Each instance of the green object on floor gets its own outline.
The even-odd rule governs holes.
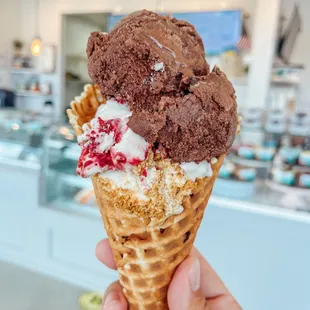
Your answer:
[[[102,308],[102,295],[99,293],[86,293],[80,296],[78,301],[80,306],[82,310],[101,310]]]

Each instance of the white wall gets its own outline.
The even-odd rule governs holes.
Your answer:
[[[0,0],[0,55],[8,50],[8,47],[10,47],[13,40],[19,38],[20,32],[20,0]]]
[[[156,6],[157,0],[144,0],[146,1],[134,0],[129,1],[121,0],[91,0],[87,1],[79,0],[69,0],[65,1],[57,0],[45,0],[40,2],[40,16],[39,20],[40,24],[40,35],[49,43],[53,43],[58,44],[60,39],[60,34],[61,14],[68,13],[90,13],[107,12],[126,13],[145,8],[145,9],[156,10]],[[162,10],[166,12],[196,11],[201,10],[240,8],[252,16],[254,15],[257,0],[210,0],[206,1],[200,0],[165,0],[163,4]],[[30,42],[33,35],[33,0],[20,0],[22,3],[22,37]]]
[[[298,103],[304,106],[310,107],[310,90],[309,86],[310,82],[310,58],[309,54],[310,52],[309,48],[310,34],[310,21],[309,17],[310,11],[310,0],[302,0],[298,1],[290,0],[282,0],[282,10],[286,18],[289,18],[291,13],[292,13],[295,2],[298,2],[300,5],[300,11],[302,19],[301,33],[300,33],[298,38],[290,61],[293,63],[299,63],[304,65],[306,70],[304,72],[300,89],[300,95],[298,99],[301,101]]]
[[[265,108],[266,106],[268,94],[270,92],[271,70],[273,64],[277,29],[280,4],[280,0],[260,0],[257,7],[254,24],[252,45],[253,43],[252,52],[252,60],[249,73],[248,81],[247,96],[246,101],[247,106]]]
[[[52,42],[58,42],[59,33],[60,14],[68,12],[73,13],[100,12],[109,11],[126,12],[126,13],[145,8],[146,9],[155,10],[156,6],[157,0],[144,0],[146,1],[134,0],[129,1],[121,0],[108,0],[104,1],[100,0],[91,0],[87,1],[77,0],[68,0],[64,2],[59,0],[46,0],[44,1],[40,1],[40,25],[42,37]],[[256,0],[210,0],[206,1],[200,0],[194,0],[190,1],[186,0],[165,0],[163,4],[162,10],[166,12],[189,11],[232,8],[240,8],[253,15],[255,10]],[[32,23],[28,21],[33,18],[33,0],[21,0],[23,4],[23,36],[29,39],[29,33],[28,29]],[[43,35],[47,33],[47,37]]]
[[[20,37],[20,13],[21,15],[20,6],[20,0],[0,0],[0,57],[7,56],[10,49],[12,45],[12,41]],[[10,83],[9,82],[9,75],[7,71],[0,70],[0,88],[8,87]],[[3,65],[1,60],[1,65]]]
[[[170,0],[162,1],[163,7],[157,7],[156,4],[161,2],[156,0],[147,0],[143,1],[135,0],[130,1],[120,0],[91,0],[87,1],[77,0],[68,0],[65,2],[58,0],[45,0],[40,2],[39,16],[40,34],[46,42],[56,44],[59,48],[61,33],[61,14],[66,13],[79,13],[112,11],[118,13],[125,13],[144,8],[153,10],[160,9],[166,12],[207,10],[218,9],[240,8],[251,15],[249,25],[252,29],[255,20],[256,6],[259,0],[193,0],[189,2],[188,0]],[[292,57],[292,61],[304,63],[308,69],[304,75],[303,84],[301,88],[301,100],[310,100],[310,92],[307,88],[307,84],[310,79],[310,60],[306,46],[310,33],[310,19],[306,19],[306,15],[310,10],[310,2],[307,0],[300,0],[301,4],[301,11],[303,18],[303,31],[299,38]],[[13,3],[21,2],[21,36],[26,42],[30,43],[34,33],[34,9],[33,0],[0,0],[1,8],[5,3],[15,15],[19,11],[11,9],[14,7]],[[292,10],[294,0],[282,0],[284,9],[287,14]],[[16,22],[10,32],[20,31]],[[1,26],[8,18],[6,13],[1,15],[5,15],[4,19],[0,19]],[[1,50],[1,42],[6,38],[0,35],[0,52]],[[56,102],[57,106],[60,106],[61,98],[60,96]],[[2,11],[0,9],[0,17]]]
[[[204,0],[170,0],[162,1],[163,7],[160,8],[155,5],[161,1],[153,0],[143,0],[145,1],[135,0],[128,1],[122,0],[91,0],[87,1],[81,0],[69,0],[65,1],[57,0],[45,0],[40,2],[39,18],[40,26],[40,34],[46,43],[52,43],[57,45],[59,53],[61,37],[61,15],[67,13],[93,13],[104,12],[127,13],[137,10],[144,9],[154,10],[159,9],[166,12],[177,12],[205,10],[239,8],[243,9],[253,17],[255,12],[255,8],[257,0]],[[30,42],[33,35],[33,0],[20,0],[22,3],[22,36],[24,40]],[[67,104],[62,93],[55,101],[59,113],[63,110],[63,106]],[[61,67],[61,59],[58,57],[58,71]],[[61,85],[61,77],[59,74],[59,85]]]
[[[90,79],[87,72],[87,64],[86,47],[89,36],[92,31],[97,31],[103,30],[86,21],[75,16],[68,16],[66,19],[66,24],[64,38],[64,52],[67,58],[66,61],[66,69],[68,69],[76,74],[80,75],[81,79],[85,81],[89,81]]]
[[[87,63],[86,47],[89,36],[91,32],[96,31],[101,31],[105,30],[85,19],[82,19],[75,15],[74,16],[68,15],[65,20],[64,33],[64,52],[62,52],[66,55],[65,62],[65,72],[69,72],[78,75],[82,81],[81,83],[72,82],[66,83],[66,88],[65,92],[64,99],[66,103],[70,103],[73,98],[83,91],[83,86],[91,80],[88,74]]]

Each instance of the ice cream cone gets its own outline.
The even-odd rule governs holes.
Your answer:
[[[92,179],[97,200],[117,266],[120,280],[131,309],[168,309],[167,300],[168,287],[176,268],[188,255],[192,247],[206,207],[212,191],[214,183],[224,159],[226,155],[222,155],[218,160],[214,160],[212,167],[213,175],[196,181],[193,185],[191,195],[185,196],[182,202],[183,212],[172,215],[159,222],[154,222],[149,218],[144,217],[125,209],[118,209],[119,197],[107,194],[104,182],[100,175],[93,175]],[[82,126],[90,121],[94,116],[98,106],[105,102],[99,94],[95,95],[97,86],[87,86],[81,97],[71,103],[71,109],[67,111],[71,123],[77,135],[83,133]]]
[[[150,221],[138,217],[133,214],[118,210],[115,206],[115,201],[106,195],[99,176],[93,176],[93,183],[99,207],[114,255],[123,288],[131,309],[146,309],[157,310],[168,309],[167,300],[167,290],[175,269],[188,255],[192,247],[207,204],[213,189],[214,182],[224,158],[222,155],[217,163],[213,165],[213,176],[196,182],[195,191],[189,196],[185,197],[182,204],[184,209],[182,213],[168,217],[164,222],[156,225],[150,225]]]
[[[79,96],[74,99],[71,103],[71,109],[67,109],[67,113],[69,121],[72,126],[74,130],[76,135],[78,136],[83,133],[82,126],[90,121],[94,116],[98,108],[101,104],[105,103],[105,99],[101,95],[98,85],[95,85],[88,84],[84,86],[84,92]]]

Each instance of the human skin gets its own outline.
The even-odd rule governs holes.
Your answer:
[[[240,306],[223,283],[220,278],[207,261],[194,247],[189,256],[180,264],[175,273],[168,289],[168,304],[170,310],[241,310]],[[103,299],[102,310],[128,310],[128,305],[126,299],[122,291],[122,288],[119,282],[114,282],[108,288]],[[111,248],[107,239],[105,239],[98,244],[96,250],[96,255],[98,259],[108,267],[112,269],[116,269],[116,265],[113,256]]]

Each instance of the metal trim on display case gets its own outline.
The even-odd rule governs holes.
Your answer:
[[[47,205],[47,208],[54,210],[55,210],[66,213],[78,215],[91,217],[92,218],[97,218],[95,219],[101,218],[100,212],[97,206],[80,205],[74,202],[75,201],[65,200],[59,199]]]
[[[251,212],[267,216],[277,217],[289,220],[293,220],[299,222],[310,223],[310,213],[303,211],[281,208],[283,207],[276,207],[272,205],[264,204],[257,203],[233,199],[220,197],[215,195],[211,195],[210,199],[208,204],[212,207],[213,206],[224,208],[234,209],[246,212]]]
[[[41,167],[42,166],[38,163],[31,162],[23,160],[15,159],[11,159],[5,158],[0,156],[0,166],[4,166],[12,168],[17,168],[22,170],[39,171],[40,171]]]

